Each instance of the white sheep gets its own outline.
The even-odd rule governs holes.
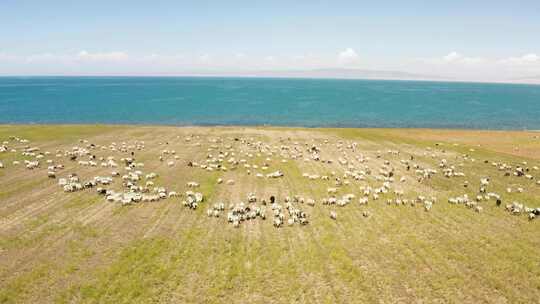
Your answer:
[[[190,182],[188,182],[187,185],[188,187],[193,188],[197,188],[201,185],[199,183],[192,181]]]
[[[359,204],[362,205],[367,205],[368,203],[368,197],[364,196],[365,197],[361,197],[359,200]]]

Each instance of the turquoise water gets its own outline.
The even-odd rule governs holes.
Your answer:
[[[94,123],[196,125],[276,125],[318,127],[419,127],[442,128],[520,129],[540,129],[540,86],[529,85],[404,81],[309,79],[219,78],[171,77],[0,77],[0,123]]]

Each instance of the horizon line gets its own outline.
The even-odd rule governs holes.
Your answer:
[[[530,85],[539,86],[540,82],[529,82],[518,80],[470,80],[446,78],[437,79],[421,78],[396,78],[374,77],[347,77],[331,76],[327,77],[315,76],[284,76],[274,75],[270,76],[248,75],[217,75],[207,74],[203,75],[199,74],[169,74],[165,75],[155,74],[111,74],[107,75],[99,74],[41,74],[19,75],[15,74],[11,75],[0,75],[0,78],[88,78],[174,78],[238,78],[251,79],[255,78],[264,79],[280,79],[333,80],[370,81],[392,81],[415,82],[438,82],[443,83],[447,82],[456,83],[500,84],[517,85]]]

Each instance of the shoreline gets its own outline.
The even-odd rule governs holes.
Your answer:
[[[418,130],[441,131],[476,132],[531,132],[536,133],[540,132],[540,129],[498,129],[476,128],[442,127],[376,127],[368,126],[364,127],[344,126],[307,126],[263,124],[177,124],[170,124],[162,123],[158,124],[144,123],[88,123],[84,122],[80,123],[20,123],[0,122],[0,127],[3,126],[78,126],[83,127],[87,126],[116,127],[165,127],[188,128],[258,128],[281,129],[292,129],[319,130],[330,129],[373,130],[387,130],[402,131],[407,130],[411,131]]]

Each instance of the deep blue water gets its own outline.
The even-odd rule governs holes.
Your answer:
[[[215,125],[260,125],[366,127],[419,127],[442,128],[520,129],[540,129],[540,86],[524,85],[440,82],[364,80],[232,78],[159,77],[0,77],[0,123],[99,123],[130,124]]]

